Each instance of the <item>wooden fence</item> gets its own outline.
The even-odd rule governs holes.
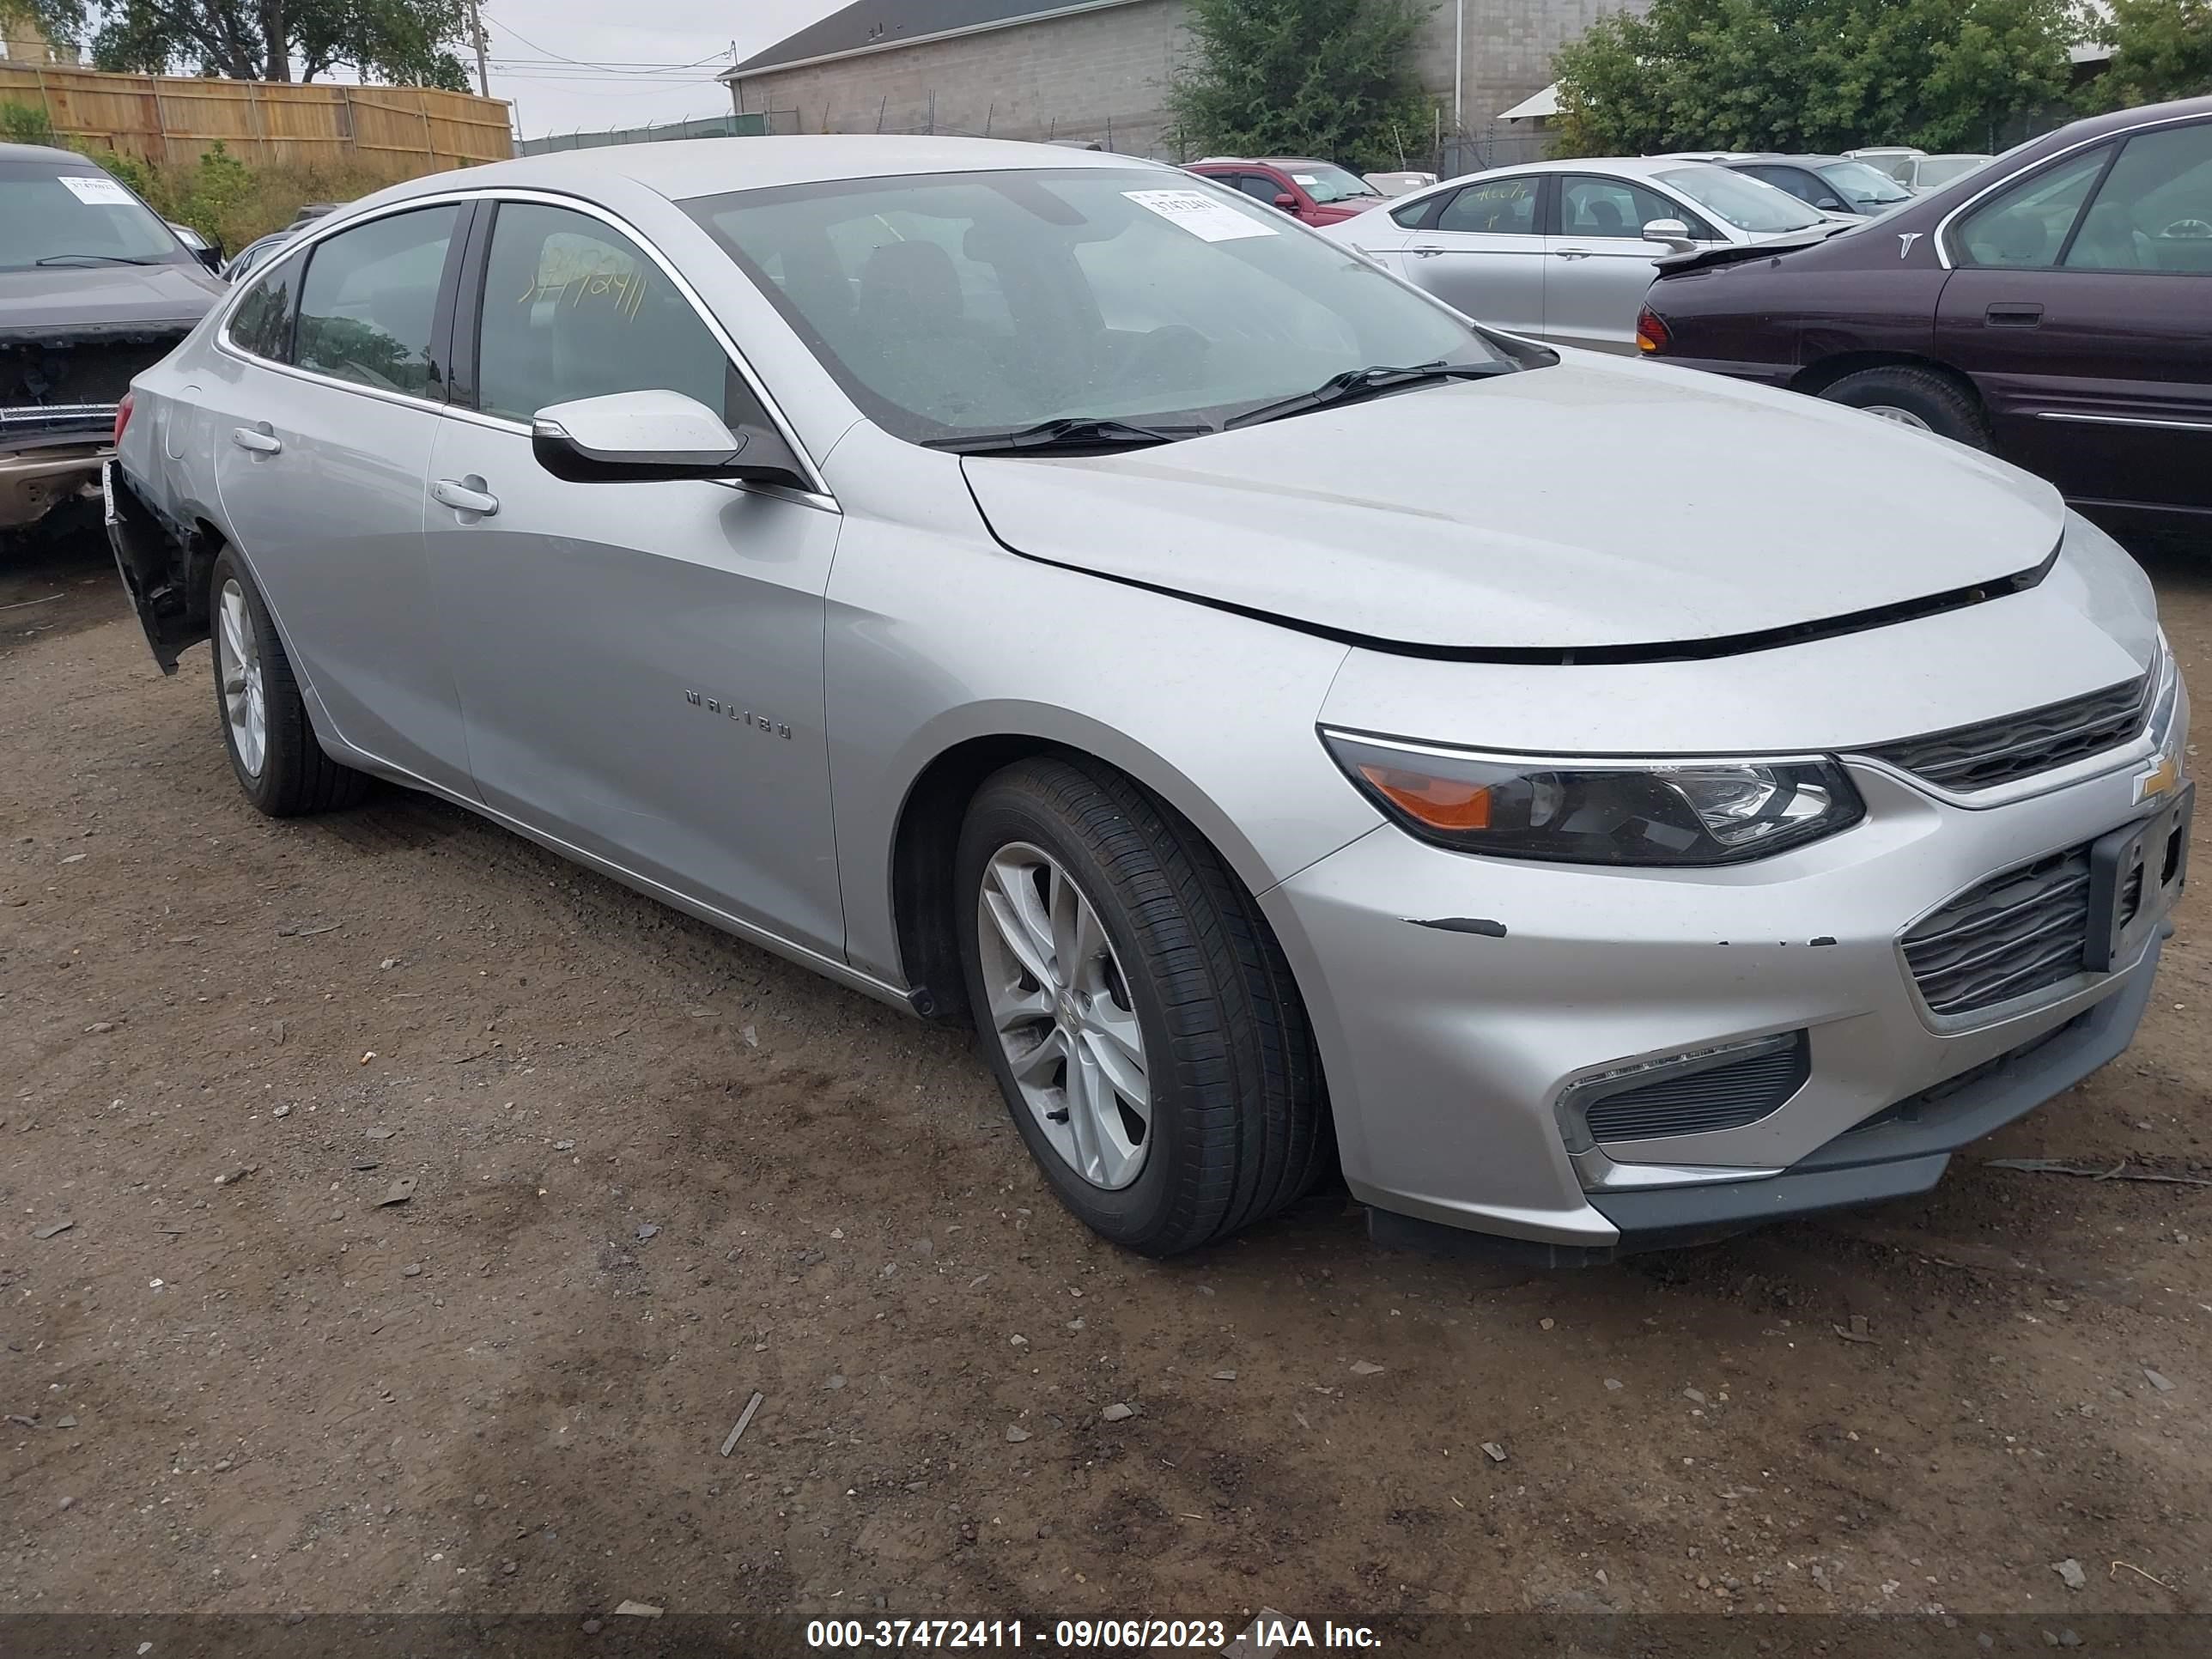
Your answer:
[[[507,102],[435,88],[321,83],[305,85],[112,73],[0,61],[0,100],[42,108],[56,133],[67,139],[165,164],[191,164],[219,139],[231,155],[250,164],[358,162],[399,178],[508,157],[514,151]]]

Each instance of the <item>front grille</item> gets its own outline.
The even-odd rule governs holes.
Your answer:
[[[1973,1012],[2057,985],[2083,971],[2089,919],[2090,854],[2085,845],[1991,878],[1959,896],[1911,929],[1902,940],[1905,958],[1923,998],[1931,1012],[1942,1017]]]
[[[1781,1107],[1802,1086],[1809,1073],[1809,1047],[1802,1032],[1784,1044],[1730,1063],[1667,1077],[1593,1101],[1585,1109],[1585,1120],[1592,1139],[1607,1143],[1716,1132],[1743,1127]]]
[[[2139,730],[2146,717],[2150,681],[2145,676],[2074,699],[1998,719],[1875,747],[1868,752],[1931,783],[1958,792],[1972,793],[2045,772],[2124,743]]]

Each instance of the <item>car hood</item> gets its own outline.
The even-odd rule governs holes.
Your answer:
[[[197,263],[154,265],[58,266],[25,270],[0,270],[0,332],[100,331],[118,327],[174,324],[187,326],[198,321],[227,290]]]
[[[1142,451],[1079,458],[966,457],[963,468],[980,509],[1000,542],[1016,553],[1360,641],[1432,649],[1560,651],[1696,644],[1833,621],[1972,587],[2039,567],[2058,543],[2064,512],[2057,491],[2017,470],[1948,441],[1840,406],[1670,368],[1569,351],[1560,363],[1481,381],[1445,384]]]

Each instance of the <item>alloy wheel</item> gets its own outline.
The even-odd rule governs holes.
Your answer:
[[[991,1026],[1024,1103],[1055,1152],[1089,1184],[1116,1191],[1135,1182],[1145,1167],[1152,1140],[1152,1106],[1142,1035],[1122,969],[1093,904],[1055,860],[1035,845],[1016,842],[1000,848],[986,866],[978,898],[978,941]]]
[[[254,623],[240,583],[234,579],[225,581],[220,594],[217,644],[221,689],[230,735],[241,767],[249,776],[259,777],[266,757],[268,726],[264,676]]]
[[[1910,410],[1898,406],[1887,404],[1860,405],[1863,412],[1877,418],[1922,431],[1932,431],[1933,428],[1923,418]]]

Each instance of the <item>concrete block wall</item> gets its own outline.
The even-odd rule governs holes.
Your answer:
[[[1164,104],[1169,86],[1187,47],[1183,0],[1133,0],[1132,3],[848,58],[813,67],[769,72],[732,86],[739,112],[770,112],[774,132],[901,132],[923,130],[1015,138],[1075,137],[1108,142],[1120,152],[1175,160]],[[1552,55],[1607,10],[1645,9],[1650,0],[1465,0],[1464,127],[1468,133],[1525,147],[1536,143],[1524,130],[1498,128],[1495,116],[1552,82]],[[1439,0],[1416,41],[1414,71],[1450,131],[1455,0]],[[1408,144],[1426,149],[1435,132],[1434,123]]]
[[[740,112],[772,111],[775,132],[872,132],[921,131],[933,119],[937,132],[1020,139],[1094,138],[1122,153],[1172,158],[1164,137],[1166,91],[1182,50],[1182,0],[1137,0],[1127,4],[760,76],[732,87]]]

